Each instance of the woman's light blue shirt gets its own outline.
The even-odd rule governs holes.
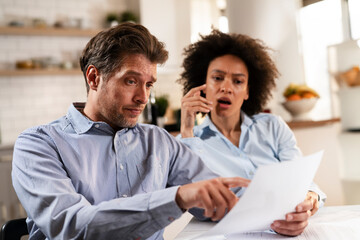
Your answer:
[[[208,115],[202,124],[194,127],[194,138],[181,138],[181,135],[176,137],[198,154],[209,168],[220,175],[226,177],[240,176],[245,178],[252,179],[258,166],[291,160],[303,155],[298,147],[294,134],[281,117],[272,114],[262,113],[254,115],[251,118],[241,111],[241,132],[239,146],[236,146],[221,133],[212,122]],[[326,198],[325,194],[313,183],[309,190],[313,191],[319,194],[322,201]]]

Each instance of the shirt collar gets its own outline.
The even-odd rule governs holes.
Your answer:
[[[206,128],[207,128],[213,131],[214,132],[218,132],[218,130],[211,120],[209,116],[210,115],[206,115],[204,120],[202,124],[201,123],[201,128],[205,129]]]
[[[248,128],[253,124],[255,123],[255,119],[248,116],[245,112],[241,111],[242,125],[243,126],[247,127]]]
[[[81,134],[85,133],[90,130],[90,129],[94,124],[95,123],[83,115],[80,111],[85,108],[85,103],[73,103],[69,108],[66,117],[68,118],[77,134]]]
[[[85,103],[72,103],[68,110],[67,117],[68,118],[77,134],[82,134],[87,132],[94,126],[105,131],[110,131],[111,133],[115,133],[114,129],[111,126],[104,122],[95,122],[91,120],[81,113],[85,106]],[[132,128],[124,128],[118,131],[125,133],[132,129],[133,133],[139,133],[139,127],[138,123]]]

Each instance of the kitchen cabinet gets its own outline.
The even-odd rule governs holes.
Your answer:
[[[343,73],[348,71],[354,67],[359,66],[360,62],[360,56],[359,39],[350,39],[340,43],[328,47],[328,66],[330,77],[331,94],[333,105],[333,110],[334,116],[340,116],[342,120],[341,125],[341,131],[338,136],[340,147],[340,155],[342,158],[342,164],[340,165],[341,181],[344,197],[344,204],[360,204],[360,150],[359,146],[360,138],[360,117],[358,104],[359,100],[360,86],[348,86],[345,81],[337,77],[339,73]]]
[[[359,146],[360,138],[360,131],[342,131],[339,136],[339,140],[341,149],[341,154],[343,158],[343,162],[341,170],[342,184],[344,195],[345,204],[360,204],[360,150]]]
[[[11,167],[12,169],[11,161],[0,161],[0,187],[1,191],[0,198],[0,223],[1,225],[7,221],[11,219],[17,218],[26,217],[26,214],[21,204],[18,199],[16,194],[12,186],[11,175]]]

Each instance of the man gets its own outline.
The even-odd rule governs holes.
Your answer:
[[[28,129],[19,136],[14,149],[12,179],[15,190],[28,215],[27,221],[31,239],[162,239],[163,228],[182,215],[184,210],[195,207],[205,209],[204,215],[215,220],[221,219],[225,213],[235,205],[237,198],[229,188],[247,186],[249,181],[242,178],[219,178],[207,168],[193,152],[177,141],[164,130],[152,125],[137,124],[137,120],[147,103],[150,91],[156,80],[156,67],[167,60],[168,54],[163,45],[141,25],[126,23],[99,33],[89,41],[80,59],[80,63],[86,82],[88,97],[86,104],[75,104],[70,106],[67,115],[49,124]]]

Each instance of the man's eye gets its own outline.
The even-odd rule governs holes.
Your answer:
[[[153,86],[153,84],[152,83],[148,83],[147,85],[146,83],[146,87],[151,89]]]
[[[132,79],[127,79],[126,83],[127,81],[127,84],[132,85],[136,84],[136,81]]]

